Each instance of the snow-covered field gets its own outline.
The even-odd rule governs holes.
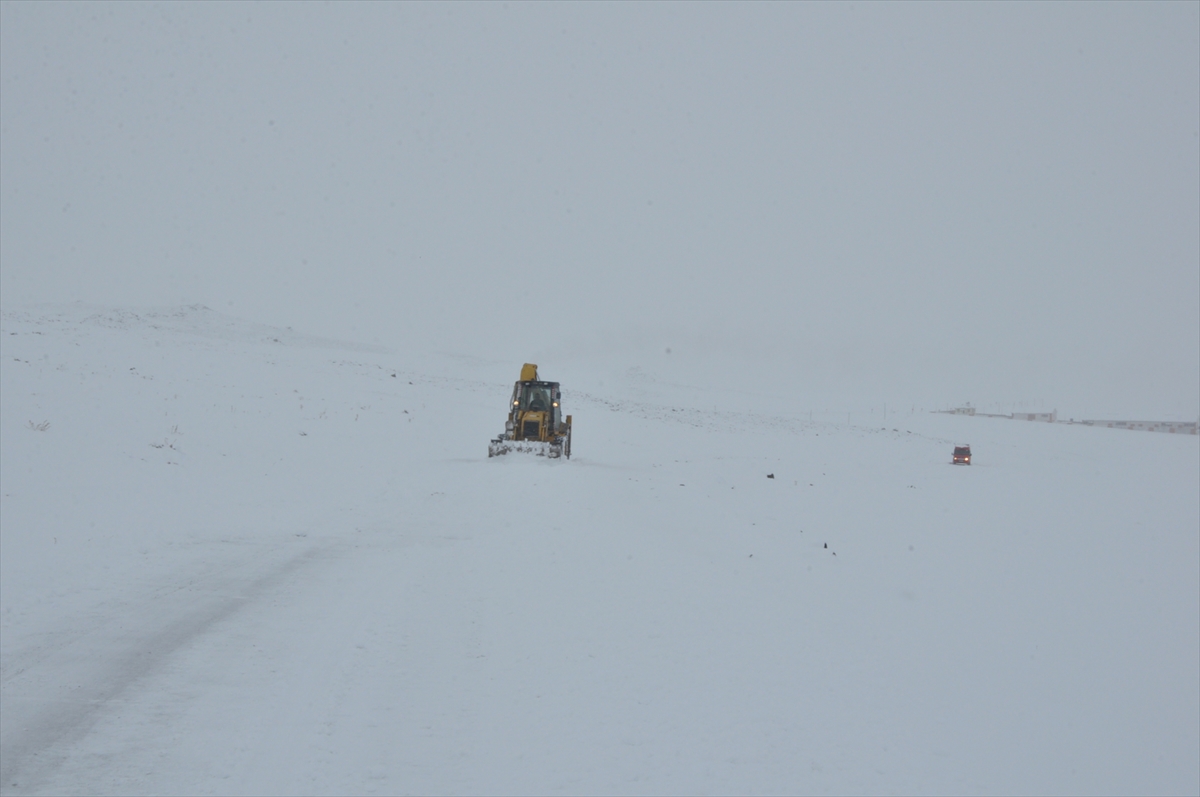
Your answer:
[[[1198,438],[940,415],[906,409],[869,423],[839,410],[819,416],[804,392],[757,395],[751,375],[735,375],[736,389],[632,362],[601,368],[578,361],[540,362],[543,378],[560,380],[576,426],[572,461],[485,457],[522,361],[496,362],[318,339],[189,306],[151,311],[65,305],[11,308],[3,314],[0,380],[0,629],[2,772],[4,794],[581,793],[660,794],[798,793],[1195,794],[1200,791],[1200,462]],[[948,465],[955,442],[973,445],[973,467]]]

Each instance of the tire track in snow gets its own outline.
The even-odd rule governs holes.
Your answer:
[[[328,558],[331,546],[314,546],[277,563],[265,573],[247,575],[243,566],[236,575],[224,575],[166,595],[152,594],[97,629],[80,632],[40,656],[34,666],[25,666],[7,678],[0,688],[4,710],[0,715],[0,795],[30,792],[64,758],[63,746],[84,736],[111,703],[165,663],[168,658],[219,623],[263,597],[295,575],[300,570]],[[111,660],[95,659],[94,651],[112,651]],[[24,693],[39,696],[24,699]],[[59,695],[46,699],[47,692]]]

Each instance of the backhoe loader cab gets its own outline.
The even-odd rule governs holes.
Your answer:
[[[526,364],[522,369],[520,380],[515,383],[509,406],[509,414],[504,433],[489,444],[489,457],[517,451],[555,458],[562,456],[570,457],[571,416],[563,417],[561,410],[561,392],[559,383],[538,380],[536,365]]]
[[[561,415],[559,411],[559,402],[561,395],[558,383],[538,381],[519,382],[515,383],[512,400],[512,411],[505,431],[514,431],[514,440],[544,440],[546,436],[545,427],[556,428],[561,424]]]

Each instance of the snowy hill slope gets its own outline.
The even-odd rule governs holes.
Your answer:
[[[145,311],[72,306],[16,308],[3,314],[0,380],[0,691],[3,793],[630,793],[1195,793],[1200,790],[1200,465],[1196,438],[913,413],[871,426],[811,421],[804,403],[701,405],[685,377],[636,392],[599,377],[568,380],[581,364],[541,362],[543,375],[560,380],[577,429],[571,462],[485,457],[520,362],[487,362],[310,338],[193,307]],[[947,464],[954,442],[971,442],[977,463],[966,469]]]

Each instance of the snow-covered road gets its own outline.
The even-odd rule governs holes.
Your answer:
[[[73,306],[12,309],[3,315],[0,568],[0,788],[5,794],[618,793],[1194,793],[1200,790],[1200,472],[1196,438],[913,413],[873,426],[811,422],[803,399],[746,409],[695,402],[693,387],[656,384],[653,396],[621,390],[619,379],[561,380],[577,430],[571,462],[485,455],[520,363],[489,363],[318,340],[193,308],[138,311]],[[969,440],[977,457],[970,469],[948,466],[951,445]]]

